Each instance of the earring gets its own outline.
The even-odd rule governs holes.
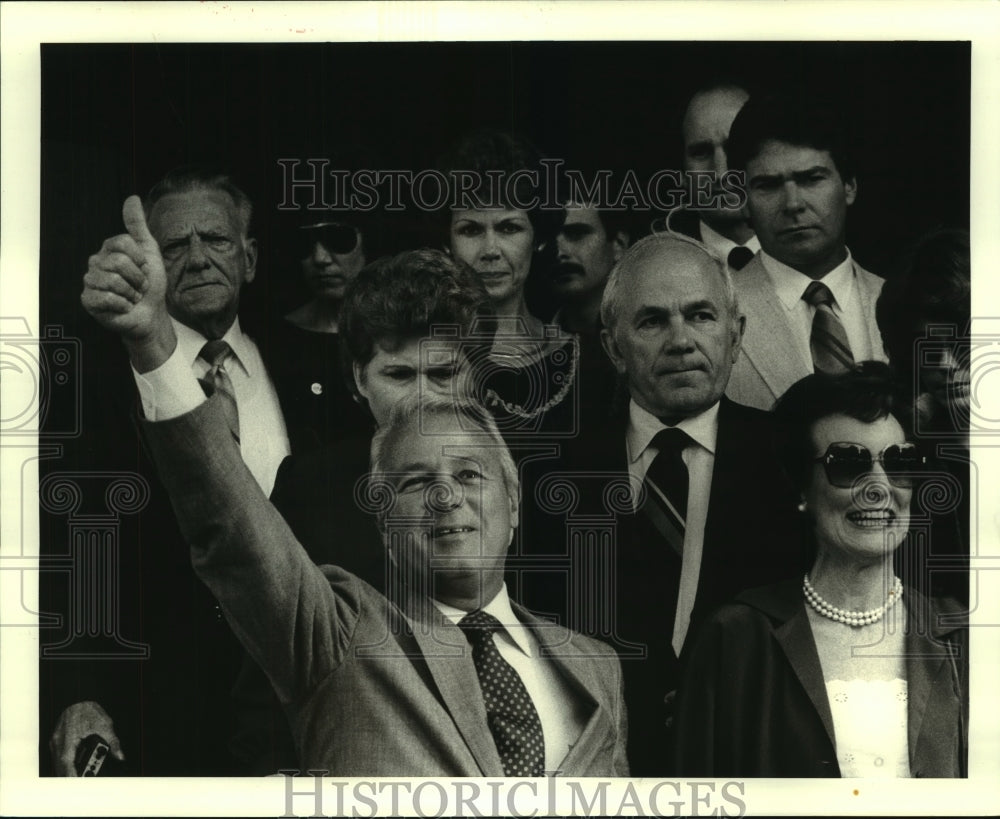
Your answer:
[[[805,500],[803,500],[798,503],[797,508],[798,511],[804,513],[807,508],[807,504]]]

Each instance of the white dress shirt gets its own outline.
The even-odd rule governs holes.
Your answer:
[[[682,459],[687,467],[689,478],[688,504],[686,512],[681,574],[672,640],[675,652],[679,655],[688,629],[698,587],[718,431],[719,402],[698,415],[681,420],[676,426],[690,436],[694,443],[687,446],[682,453]],[[626,433],[626,450],[633,500],[633,508],[637,510],[637,502],[646,472],[659,452],[651,443],[656,434],[667,427],[660,420],[639,406],[632,400],[629,407],[629,420]],[[666,543],[658,543],[655,548],[670,548]]]
[[[511,665],[520,677],[537,711],[543,731],[545,754],[545,769],[549,772],[556,771],[582,733],[587,721],[587,715],[579,696],[548,659],[541,656],[538,643],[531,630],[518,620],[511,607],[505,584],[498,593],[483,609],[497,619],[505,628],[494,633],[493,640],[501,657]],[[457,625],[467,612],[433,599],[434,604],[448,620]]]
[[[270,495],[279,464],[290,452],[289,440],[275,389],[255,343],[241,331],[238,318],[222,338],[234,352],[223,364],[233,384],[240,420],[240,448],[243,459],[266,495]],[[145,417],[151,421],[171,419],[193,409],[206,398],[197,379],[205,375],[211,366],[198,356],[207,339],[195,330],[171,318],[177,338],[177,346],[168,360],[157,369],[143,374],[133,371]]]
[[[809,345],[813,318],[816,308],[801,298],[813,279],[761,251],[760,258],[793,330],[793,337],[789,341],[812,370],[812,356]],[[867,360],[873,357],[858,285],[855,280],[855,273],[853,260],[849,251],[845,260],[819,280],[829,288],[834,298],[833,311],[844,327],[855,361]]]
[[[743,246],[755,254],[761,249],[758,237],[754,234],[745,244],[741,245],[722,235],[710,227],[706,222],[699,220],[699,230],[702,242],[714,253],[724,260],[728,261],[728,257],[733,248]],[[733,268],[729,267],[731,273],[738,273]]]

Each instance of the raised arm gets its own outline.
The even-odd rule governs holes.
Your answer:
[[[333,572],[331,582],[310,560],[246,467],[216,399],[205,401],[189,365],[175,356],[176,338],[165,303],[166,276],[159,246],[148,228],[138,196],[127,198],[122,211],[127,232],[106,241],[99,253],[91,257],[81,303],[101,324],[121,336],[135,370],[156,385],[154,392],[170,400],[172,413],[156,413],[157,421],[143,423],[144,434],[186,540],[190,543],[195,570],[219,600],[233,629],[250,654],[266,670],[282,701],[294,700],[336,666],[349,647],[359,607],[359,581],[347,572]],[[194,399],[176,401],[180,394]]]

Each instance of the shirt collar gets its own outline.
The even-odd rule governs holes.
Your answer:
[[[629,406],[629,421],[626,435],[629,461],[634,464],[642,455],[658,432],[668,427],[656,417],[638,405],[633,398]],[[714,455],[717,437],[719,402],[697,415],[683,419],[674,426],[684,431],[699,445]]]
[[[744,247],[756,254],[760,249],[760,242],[755,233],[745,244],[741,245],[715,231],[704,220],[699,220],[699,229],[702,242],[711,250],[726,261],[731,250],[736,247]]]
[[[770,256],[766,251],[761,251],[760,258],[772,282],[779,299],[787,310],[792,310],[801,299],[806,289],[813,280],[804,274]],[[854,283],[854,262],[848,249],[846,259],[820,279],[831,291],[837,305],[842,311],[852,294]]]
[[[201,333],[170,316],[176,334],[178,346],[188,364],[193,366],[207,340]],[[237,317],[222,338],[230,346],[237,361],[249,377],[253,377],[253,359],[249,352],[249,341],[242,331]]]
[[[482,607],[482,610],[496,618],[502,625],[505,631],[520,650],[529,657],[533,655],[532,643],[524,626],[518,619],[513,611],[505,583],[496,595],[489,603]],[[432,598],[433,604],[449,621],[456,625],[468,612],[449,605]]]

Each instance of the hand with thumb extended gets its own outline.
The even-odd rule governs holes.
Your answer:
[[[122,212],[126,233],[106,239],[100,250],[89,259],[81,301],[85,309],[103,326],[121,336],[138,371],[148,371],[166,360],[176,343],[176,338],[168,317],[165,300],[166,274],[160,249],[147,224],[140,199],[133,195],[125,200]]]

